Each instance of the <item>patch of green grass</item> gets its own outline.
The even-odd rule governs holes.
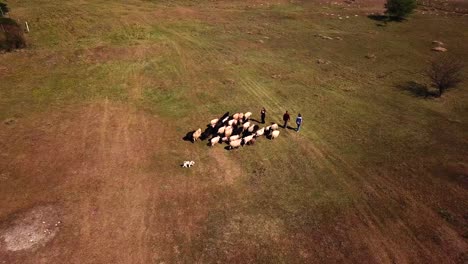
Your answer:
[[[195,106],[185,99],[185,94],[188,89],[187,87],[173,87],[168,90],[155,89],[149,88],[145,89],[143,94],[144,98],[144,104],[148,109],[155,110],[156,113],[160,115],[173,118],[177,118],[185,116],[189,111],[195,107]]]

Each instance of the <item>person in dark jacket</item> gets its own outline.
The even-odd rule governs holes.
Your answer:
[[[290,116],[287,110],[283,116],[283,119],[284,123],[283,128],[287,128],[287,124],[290,119]]]
[[[263,107],[261,111],[261,123],[264,124],[265,122],[266,113],[266,109]]]

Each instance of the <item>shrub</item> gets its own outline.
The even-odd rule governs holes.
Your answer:
[[[9,9],[6,3],[4,3],[0,2],[0,17],[4,16],[5,15],[9,12]]]
[[[385,3],[386,13],[387,15],[391,16],[400,20],[408,16],[416,7],[416,0],[387,0],[386,5]]]
[[[461,82],[461,78],[462,70],[464,66],[462,61],[456,58],[447,56],[442,56],[434,59],[430,62],[430,66],[426,72],[426,76],[427,75],[431,81],[433,86],[439,90],[439,96],[441,96],[447,89],[452,88]]]
[[[24,36],[23,31],[19,25],[13,19],[7,18],[0,18],[0,50],[11,51],[15,49],[26,48],[26,41]]]

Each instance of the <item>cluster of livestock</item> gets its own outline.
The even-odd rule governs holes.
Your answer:
[[[228,112],[220,118],[211,120],[204,133],[200,128],[193,132],[191,136],[192,141],[208,139],[209,141],[208,145],[213,146],[219,143],[228,143],[228,149],[237,148],[246,145],[252,145],[260,137],[264,136],[272,140],[278,137],[280,133],[277,123],[269,126],[260,128],[258,125],[254,124],[250,121],[251,112],[241,113],[237,113],[231,116],[230,116]]]

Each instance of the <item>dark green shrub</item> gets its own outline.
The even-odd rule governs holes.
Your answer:
[[[403,19],[413,12],[417,5],[416,0],[387,0],[387,1],[385,5],[386,10],[386,14],[390,16],[399,20]]]
[[[9,9],[6,3],[0,2],[0,17],[6,15],[9,11]]]
[[[0,18],[0,50],[13,51],[11,50],[25,48],[26,46],[26,42],[22,28],[17,24],[15,20],[8,18]]]

